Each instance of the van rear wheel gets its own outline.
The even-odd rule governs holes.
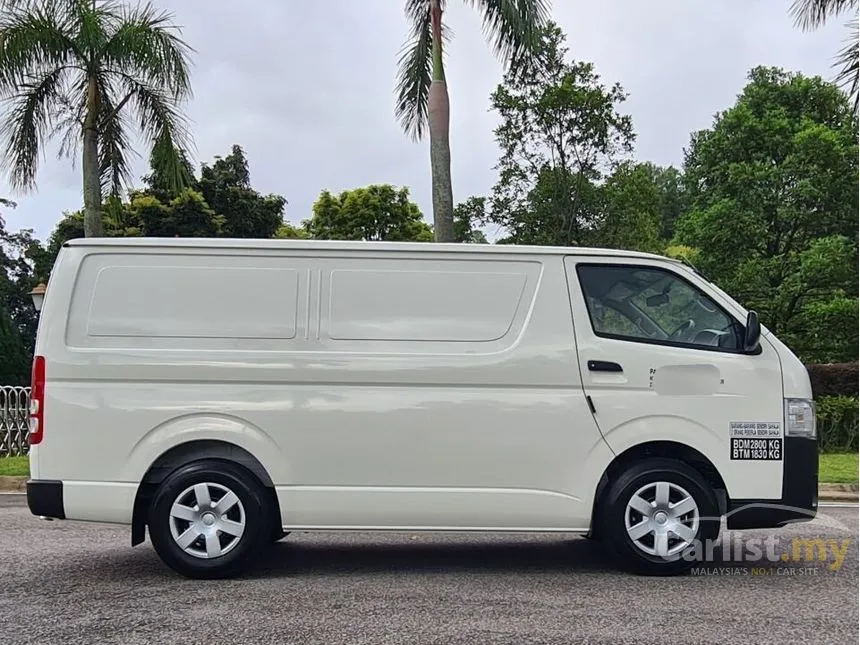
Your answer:
[[[720,521],[718,506],[712,487],[698,472],[678,460],[663,458],[653,458],[633,465],[613,481],[608,490],[600,511],[601,534],[604,544],[625,569],[634,573],[648,575],[677,575],[686,572],[698,563],[703,555],[708,553],[709,540],[714,541],[719,535]]]
[[[254,560],[271,542],[270,513],[263,488],[253,475],[237,464],[224,460],[207,459],[190,463],[171,473],[160,486],[151,502],[148,521],[151,540],[158,555],[171,568],[185,577],[205,579],[234,577],[252,565]]]

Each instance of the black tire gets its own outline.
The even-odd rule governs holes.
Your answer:
[[[700,548],[696,551],[687,549],[668,558],[649,554],[642,550],[629,535],[626,523],[627,505],[637,491],[651,483],[666,482],[678,486],[689,493],[698,506],[699,522],[693,544],[708,545],[707,540],[714,540],[719,536],[720,522],[718,506],[712,486],[695,470],[679,460],[665,458],[651,458],[632,465],[611,482],[603,498],[598,517],[600,539],[612,557],[621,564],[623,569],[636,574],[666,576],[685,573],[699,562],[698,557],[708,552],[706,548]],[[655,539],[652,533],[639,540]],[[677,489],[673,489],[673,494],[677,494]]]
[[[231,461],[214,459],[202,459],[178,468],[161,483],[149,507],[148,522],[150,537],[156,551],[165,564],[181,575],[196,579],[211,579],[235,577],[247,571],[271,542],[272,513],[263,487],[252,473]],[[212,484],[207,490],[213,503],[217,504],[219,492],[225,489],[234,493],[239,501],[228,510],[234,521],[244,521],[244,530],[237,539],[225,532],[211,531],[219,542],[227,543],[224,554],[206,559],[189,554],[177,542],[172,533],[171,525],[179,535],[194,524],[195,533],[202,528],[209,531],[204,521],[217,521],[207,517],[194,522],[171,518],[171,510],[178,497],[189,488],[202,483]],[[202,536],[188,547],[200,552],[206,549],[206,538]],[[196,502],[196,493],[191,493],[194,498],[182,497]],[[232,519],[228,514],[220,519]]]

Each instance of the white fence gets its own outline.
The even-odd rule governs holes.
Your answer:
[[[29,431],[28,415],[30,387],[0,386],[0,457],[27,455],[29,450],[29,445],[28,441]]]

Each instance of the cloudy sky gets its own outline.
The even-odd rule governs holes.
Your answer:
[[[185,38],[194,48],[194,98],[187,111],[193,125],[197,162],[228,153],[232,144],[241,144],[249,157],[253,185],[260,191],[280,193],[288,199],[287,218],[294,223],[309,216],[312,203],[322,189],[338,191],[380,182],[408,186],[428,220],[432,218],[429,188],[429,154],[426,142],[412,143],[399,129],[392,113],[397,54],[407,35],[401,0],[154,0],[173,12]],[[793,27],[788,11],[792,0],[659,0],[651,3],[638,0],[554,0],[553,17],[567,33],[571,56],[592,62],[607,85],[618,80],[630,94],[625,110],[632,115],[637,135],[636,157],[665,165],[678,164],[691,131],[709,126],[715,112],[732,105],[749,69],[762,63],[832,78],[831,61],[846,34],[840,19],[818,32],[804,33]],[[489,94],[501,78],[501,67],[485,43],[477,13],[465,2],[450,0],[446,18],[454,33],[447,64],[452,104],[452,146],[455,201],[490,192],[498,151],[491,134],[497,118],[489,110]],[[80,166],[48,152],[39,172],[37,193],[14,195],[0,179],[0,195],[15,198],[19,208],[3,213],[9,229],[31,228],[44,240],[64,211],[81,208]],[[145,172],[146,151],[142,150],[136,177]]]

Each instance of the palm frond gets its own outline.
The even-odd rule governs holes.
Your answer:
[[[505,63],[516,65],[522,60],[523,56],[533,52],[539,42],[540,32],[549,20],[549,0],[467,0],[467,2],[478,9],[482,16],[483,29],[494,51]]]
[[[169,13],[156,11],[150,4],[132,8],[123,7],[120,12],[118,28],[105,43],[98,57],[107,66],[123,72],[151,86],[167,89],[177,100],[191,96],[190,69],[189,56],[194,50],[181,39],[171,21],[173,16]]]
[[[5,10],[14,9],[26,8],[38,4],[39,0],[0,0],[0,10],[5,11]]]
[[[79,66],[82,57],[72,36],[76,28],[74,17],[67,9],[67,5],[57,0],[42,0],[20,6],[15,6],[0,14],[0,89],[0,93],[7,94],[16,90],[18,85],[26,80],[28,76],[39,77],[49,74],[52,69],[64,66]]]
[[[429,8],[422,13],[419,5],[428,4],[426,0],[412,0],[407,6],[407,16],[412,22],[410,38],[404,47],[398,60],[398,67],[395,114],[405,132],[414,140],[422,139],[426,128],[428,117],[428,105],[429,93],[432,80],[432,41],[431,22]]]
[[[86,98],[88,87],[86,75],[81,74],[66,92],[58,94],[56,98],[54,130],[58,133],[62,132],[62,138],[58,152],[58,158],[70,158],[74,167],[74,159],[81,143],[81,134],[84,123],[84,116],[86,109]]]
[[[67,113],[58,118],[55,126],[57,133],[62,133],[59,148],[56,156],[61,159],[65,158],[71,161],[72,168],[75,168],[76,162],[76,157],[80,149],[81,141],[81,126],[79,121],[73,118],[71,114]]]
[[[144,84],[125,76],[122,82],[137,113],[139,127],[144,136],[152,145],[152,157],[154,169],[167,179],[168,188],[176,192],[188,186],[192,180],[182,159],[182,155],[187,149],[190,142],[190,136],[185,119],[179,111],[176,99],[167,91],[161,88]]]
[[[57,155],[59,159],[66,158],[71,160],[73,169],[75,166],[75,158],[80,148],[82,123],[69,111],[65,111],[63,114],[58,116],[55,124],[55,128],[58,133],[62,133],[59,147]]]
[[[834,17],[847,10],[856,8],[859,0],[794,0],[789,11],[794,18],[795,25],[804,30],[811,30],[824,25],[828,18]]]
[[[18,93],[4,100],[7,106],[0,118],[0,140],[3,150],[0,166],[7,175],[11,186],[17,190],[28,190],[34,186],[38,163],[41,142],[49,137],[54,129],[54,119],[53,104],[63,92],[63,81],[66,70],[61,67],[50,72],[37,81],[29,81],[21,83]]]
[[[73,0],[70,4],[68,0],[60,0],[72,5],[72,10],[78,27],[75,33],[75,43],[85,61],[88,73],[95,74],[100,66],[99,54],[109,37],[109,30],[118,24],[118,11],[119,7],[114,0],[103,0],[99,3],[86,0]]]
[[[850,36],[836,58],[836,65],[841,68],[834,81],[842,87],[846,89],[852,100],[852,108],[856,117],[858,110],[858,89],[860,89],[860,65],[858,47],[858,38],[860,38],[860,29],[858,29],[858,18],[856,17],[846,25],[850,31]]]
[[[100,112],[98,116],[100,178],[103,197],[119,196],[123,185],[131,182],[132,176],[127,157],[128,153],[133,151],[128,135],[131,124],[124,107],[133,96],[128,94],[117,102],[108,79],[103,74],[99,77],[100,105]]]

